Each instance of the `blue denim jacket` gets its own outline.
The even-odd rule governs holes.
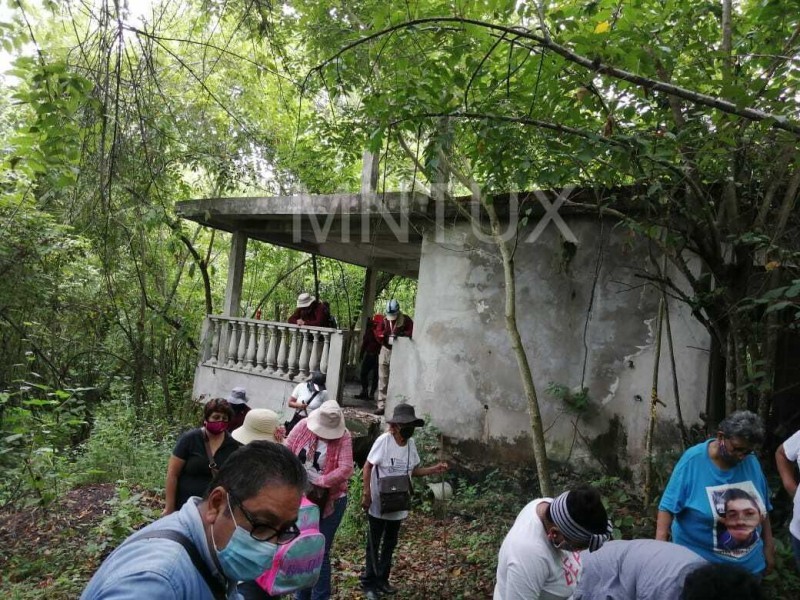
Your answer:
[[[144,532],[162,530],[176,530],[189,537],[196,547],[213,574],[218,576],[219,572],[211,556],[201,518],[197,508],[200,498],[191,498],[179,511],[156,521],[135,534],[108,557],[94,575],[81,596],[81,600],[146,600],[150,599],[213,600],[213,596],[202,576],[193,565],[189,556],[180,544],[166,539],[152,538],[135,541],[136,536]],[[235,585],[228,585],[228,600],[241,600]]]

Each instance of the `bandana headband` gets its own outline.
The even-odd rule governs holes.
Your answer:
[[[613,525],[609,519],[606,532],[602,534],[596,534],[587,529],[576,522],[569,513],[567,506],[567,497],[570,492],[564,492],[552,501],[550,507],[550,515],[553,522],[557,526],[564,536],[577,542],[588,543],[588,548],[590,552],[597,550],[608,540],[610,539],[613,532]]]

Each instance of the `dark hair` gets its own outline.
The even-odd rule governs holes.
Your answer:
[[[581,526],[596,534],[603,534],[607,532],[608,526],[608,515],[599,492],[594,488],[588,485],[584,485],[570,490],[567,499],[567,509],[571,517]]]
[[[204,420],[208,420],[213,413],[220,413],[226,415],[230,421],[234,414],[233,410],[227,400],[220,398],[215,398],[210,400],[204,405],[203,414]]]
[[[205,497],[216,487],[221,486],[230,492],[240,501],[244,501],[257,495],[265,485],[289,486],[294,487],[302,492],[305,488],[307,480],[306,471],[299,459],[287,448],[280,444],[266,441],[253,441],[232,453],[222,466],[206,492]]]
[[[309,389],[312,389],[312,384],[318,386],[320,390],[326,390],[326,374],[319,371],[313,371],[311,374],[311,378],[309,382]]]
[[[750,411],[741,410],[732,413],[723,420],[719,425],[719,431],[727,438],[738,437],[753,445],[760,445],[764,440],[764,427],[762,419],[756,414]]]
[[[727,503],[734,500],[749,500],[760,512],[760,508],[755,498],[750,494],[744,490],[739,488],[730,488],[724,492],[722,497],[724,504],[724,510],[727,511]]]
[[[689,573],[685,580],[681,600],[764,600],[758,580],[749,572],[739,567],[723,563],[715,563],[702,566]]]

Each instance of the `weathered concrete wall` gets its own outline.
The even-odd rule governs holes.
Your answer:
[[[199,364],[196,369],[192,397],[201,403],[215,397],[227,398],[230,392],[234,387],[241,386],[247,390],[248,404],[251,408],[266,408],[274,410],[280,414],[288,415],[294,411],[286,408],[287,401],[297,383],[290,381],[251,374],[222,367],[211,367]]]
[[[646,243],[612,222],[585,217],[565,217],[580,243],[577,247],[564,243],[552,223],[535,243],[520,243],[516,250],[517,312],[521,334],[534,374],[551,458],[564,460],[593,456],[611,468],[635,465],[643,454],[648,419],[659,292],[638,275],[656,272],[648,256]],[[461,449],[477,454],[502,450],[504,460],[528,460],[531,456],[529,437],[530,423],[518,368],[504,323],[504,287],[502,265],[494,246],[477,241],[468,224],[447,231],[443,240],[428,235],[423,242],[413,340],[400,339],[394,352],[389,389],[389,406],[404,400],[417,405],[420,412],[428,414],[447,437],[462,442]],[[683,414],[688,425],[697,421],[706,395],[708,335],[684,305],[672,300],[670,312]],[[589,389],[590,409],[580,417],[545,391],[551,381],[576,389],[582,384]],[[675,421],[671,370],[665,336],[662,348],[659,393],[667,408],[659,406],[659,420]]]

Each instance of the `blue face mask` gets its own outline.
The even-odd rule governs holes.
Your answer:
[[[212,524],[212,541],[221,567],[226,577],[231,580],[240,581],[249,581],[255,579],[272,566],[273,559],[278,549],[278,544],[266,541],[260,541],[252,538],[249,532],[237,524],[228,498],[228,509],[234,522],[236,529],[225,547],[221,550],[217,548],[214,538]]]

